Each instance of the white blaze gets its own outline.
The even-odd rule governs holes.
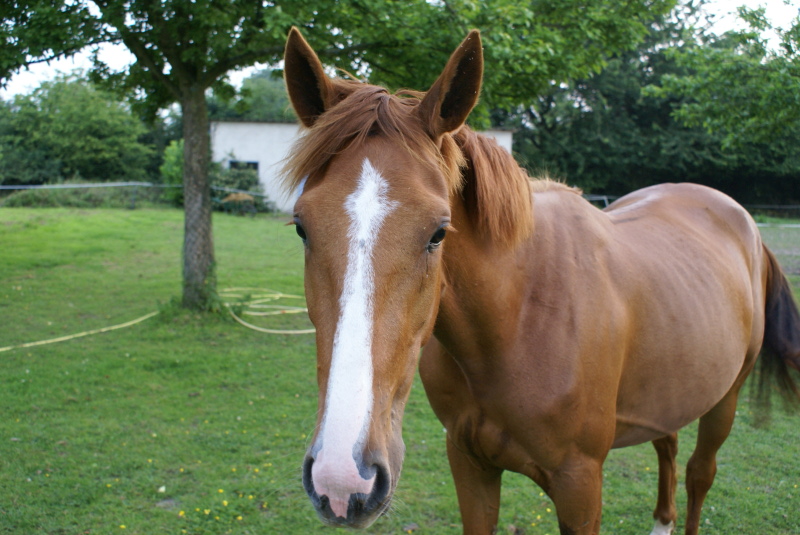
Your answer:
[[[334,514],[346,518],[350,494],[358,492],[369,494],[375,479],[364,480],[359,473],[353,454],[362,446],[368,431],[373,401],[372,351],[374,275],[372,253],[383,221],[396,205],[388,196],[388,184],[379,172],[365,158],[356,189],[346,200],[345,209],[350,219],[348,257],[343,288],[339,301],[340,314],[334,339],[324,415],[319,436],[321,446],[312,468],[312,478],[318,495],[328,495]]]

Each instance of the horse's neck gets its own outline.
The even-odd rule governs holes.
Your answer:
[[[436,337],[449,349],[460,352],[464,356],[501,350],[499,346],[514,337],[508,336],[508,329],[516,325],[524,297],[522,290],[526,286],[532,267],[524,262],[526,243],[513,247],[501,247],[476,233],[463,209],[463,205],[453,206],[453,225],[457,231],[448,235],[444,250],[444,269],[445,287],[441,300],[437,322]]]
[[[477,361],[485,360],[485,354],[497,359],[516,342],[521,328],[530,329],[532,325],[525,325],[523,314],[531,315],[531,302],[544,311],[563,306],[565,297],[572,290],[570,286],[577,259],[594,254],[593,250],[605,240],[600,237],[604,231],[603,215],[571,191],[563,188],[536,195],[534,207],[535,223],[533,234],[515,246],[502,246],[480,236],[473,227],[461,202],[453,205],[453,225],[458,231],[447,235],[444,252],[444,277],[446,282],[437,319],[436,336],[456,358]]]

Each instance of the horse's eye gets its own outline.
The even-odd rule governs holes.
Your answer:
[[[446,229],[443,227],[439,227],[430,239],[429,243],[427,247],[428,251],[431,252],[437,248],[438,248],[441,243],[445,237],[446,233]]]
[[[303,227],[299,224],[295,224],[295,227],[297,235],[301,238],[304,243],[307,241],[307,236],[305,231]]]

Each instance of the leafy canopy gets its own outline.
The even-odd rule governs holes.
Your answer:
[[[25,66],[74,54],[87,46],[107,41],[111,38],[97,22],[91,12],[89,5],[84,2],[68,2],[36,0],[26,1],[3,2],[0,8],[0,86],[4,86],[12,75]]]

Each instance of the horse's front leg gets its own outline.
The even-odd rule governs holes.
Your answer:
[[[495,534],[499,513],[501,482],[503,470],[492,466],[484,466],[474,458],[459,450],[448,437],[447,444],[447,453],[456,489],[463,526],[463,535],[490,535]]]
[[[602,502],[602,461],[581,455],[576,455],[569,459],[556,471],[551,474],[548,492],[555,506],[561,535],[595,535],[599,533],[600,529]]]

